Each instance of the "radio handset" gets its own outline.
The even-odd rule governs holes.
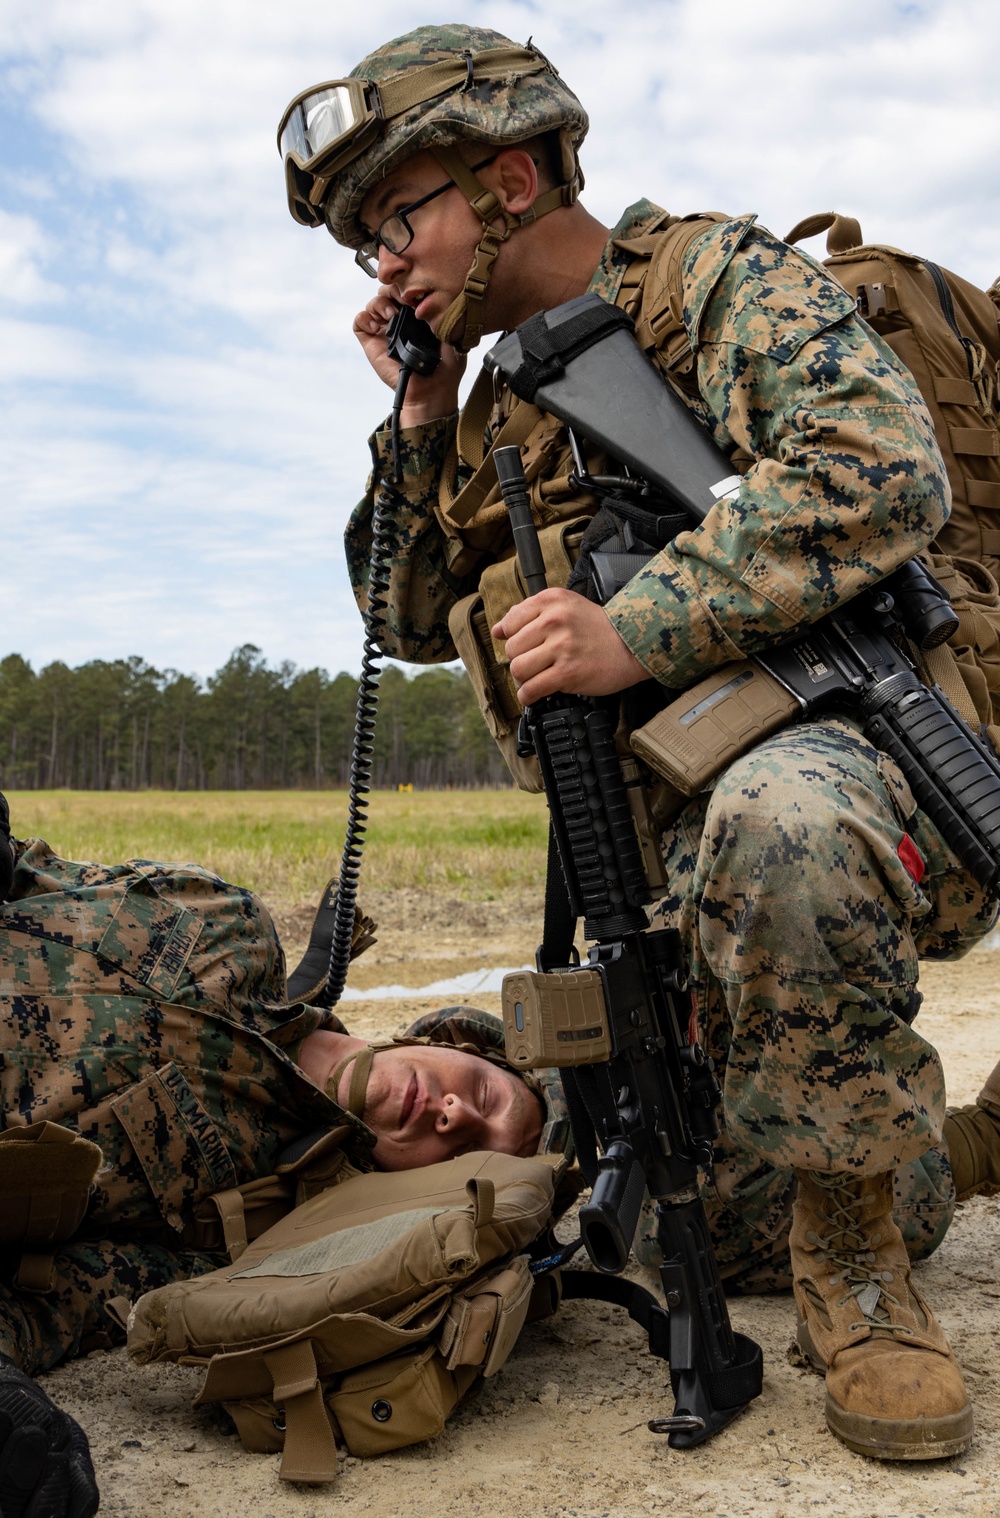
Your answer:
[[[427,377],[434,371],[440,360],[440,344],[429,325],[417,318],[410,306],[400,305],[390,323],[386,335],[388,354],[413,373]]]
[[[386,332],[387,353],[401,365],[393,402],[391,425],[393,459],[395,482],[398,486],[402,481],[399,434],[400,430],[400,415],[410,377],[414,372],[423,378],[432,374],[440,361],[441,347],[430,326],[416,317],[412,308],[399,304]]]

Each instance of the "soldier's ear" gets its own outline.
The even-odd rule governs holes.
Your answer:
[[[491,186],[506,210],[513,215],[520,216],[529,210],[538,195],[539,187],[537,163],[530,153],[520,147],[500,151],[490,167],[494,171]]]

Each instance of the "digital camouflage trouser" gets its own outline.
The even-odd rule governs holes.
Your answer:
[[[226,1253],[189,1250],[172,1250],[157,1244],[103,1240],[65,1244],[55,1255],[54,1284],[50,1292],[38,1293],[18,1288],[12,1283],[17,1259],[6,1260],[0,1268],[0,1352],[9,1355],[27,1374],[37,1374],[89,1350],[124,1342],[125,1335],[118,1321],[107,1313],[107,1304],[120,1296],[132,1303],[142,1294],[181,1278],[196,1275],[229,1263]]]
[[[938,1053],[916,1031],[918,959],[959,957],[992,927],[996,910],[916,804],[898,768],[846,722],[830,721],[787,728],[739,759],[720,777],[712,793],[691,802],[663,839],[672,893],[657,906],[656,920],[682,929],[702,1041],[715,1060],[723,1084],[722,1135],[706,1202],[724,1277],[750,1290],[789,1283],[786,1250],[795,1168],[877,1174],[897,1167],[897,1216],[912,1254],[928,1254],[940,1243],[954,1210],[954,1190],[946,1154],[939,1147],[945,1108],[944,1077]],[[651,1217],[647,1208],[640,1229],[643,1256],[650,1259]]]

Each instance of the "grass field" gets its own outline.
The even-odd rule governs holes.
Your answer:
[[[131,857],[200,864],[229,879],[264,893],[269,901],[290,905],[315,898],[318,883],[339,872],[346,820],[346,792],[263,791],[114,793],[58,791],[8,792],[13,832],[19,837],[42,836],[61,857],[112,863]],[[547,822],[543,797],[506,791],[373,792],[362,877],[377,886],[444,889],[462,898],[490,900],[502,891],[540,888],[544,881]]]

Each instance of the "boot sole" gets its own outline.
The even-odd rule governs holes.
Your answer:
[[[854,1452],[874,1459],[922,1461],[946,1458],[960,1454],[970,1448],[974,1437],[974,1418],[971,1403],[955,1414],[933,1419],[924,1418],[903,1420],[881,1419],[844,1410],[828,1392],[825,1403],[825,1418],[830,1431]],[[824,1374],[827,1366],[813,1344],[807,1325],[803,1320],[798,1326],[796,1337],[799,1347],[817,1372]]]
[[[954,1414],[932,1419],[893,1420],[876,1418],[845,1411],[828,1393],[825,1405],[826,1422],[831,1431],[851,1450],[862,1455],[882,1460],[919,1461],[947,1458],[967,1451],[973,1442],[974,1420],[971,1404]]]

